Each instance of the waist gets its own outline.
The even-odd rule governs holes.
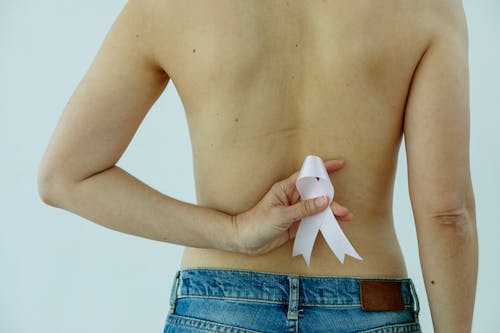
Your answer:
[[[374,296],[379,297],[397,298],[399,305],[406,307],[414,307],[417,297],[412,280],[407,278],[367,277],[343,276],[319,276],[262,272],[250,270],[215,268],[178,269],[172,292],[179,298],[188,297],[204,297],[234,299],[242,300],[288,304],[291,292],[297,295],[299,305],[361,305],[370,306],[370,304],[361,304],[366,301],[361,297],[368,298]]]
[[[313,248],[309,268],[301,255],[292,256],[293,240],[288,241],[282,246],[266,254],[253,256],[237,253],[228,252],[215,249],[205,249],[186,247],[181,260],[181,269],[208,268],[237,269],[276,273],[291,273],[307,275],[358,276],[362,277],[379,276],[403,278],[407,276],[406,266],[396,236],[387,234],[382,238],[370,234],[357,239],[351,238],[363,260],[359,260],[346,256],[344,264],[339,262],[320,233],[319,233]]]

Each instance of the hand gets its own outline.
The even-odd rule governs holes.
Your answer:
[[[251,209],[232,217],[232,222],[236,235],[235,239],[238,243],[236,247],[236,252],[252,255],[264,254],[282,245],[291,239],[295,238],[300,220],[304,217],[313,215],[327,208],[327,197],[323,195],[324,201],[319,205],[315,203],[315,198],[299,201],[300,195],[295,185],[299,170],[287,178],[274,184],[257,205]],[[351,221],[352,215],[348,209],[333,200],[330,207],[338,221]],[[342,168],[345,164],[344,160],[329,160],[324,163],[327,172],[331,173]]]

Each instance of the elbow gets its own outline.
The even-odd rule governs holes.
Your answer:
[[[38,194],[41,200],[46,204],[50,206],[60,208],[59,202],[57,198],[59,198],[62,186],[61,185],[62,181],[56,176],[54,172],[48,172],[40,170],[38,174],[37,182]]]
[[[423,217],[425,221],[429,221],[433,225],[438,225],[445,229],[453,229],[466,231],[471,229],[471,226],[475,225],[475,201],[472,186],[470,186],[464,191],[449,191],[444,194],[427,196],[424,202],[419,201],[420,211],[424,213]]]
[[[461,207],[446,210],[434,211],[429,214],[430,219],[433,225],[439,227],[437,229],[447,233],[451,233],[459,236],[468,234],[474,232],[475,225],[474,216],[474,212],[467,206],[459,206]]]
[[[434,211],[430,213],[430,217],[434,220],[441,224],[452,224],[450,225],[461,224],[467,222],[468,218],[468,210],[463,206],[459,208],[455,208],[444,210]]]

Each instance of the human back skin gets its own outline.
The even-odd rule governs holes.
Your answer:
[[[213,267],[315,275],[404,277],[408,276],[394,228],[392,212],[394,178],[399,149],[404,135],[408,167],[408,183],[424,280],[435,332],[470,332],[477,278],[477,240],[475,206],[469,163],[469,109],[467,51],[467,28],[460,0],[396,1],[266,1],[217,0],[211,1],[129,0],[104,42],[94,62],[66,106],[40,167],[39,190],[44,201],[116,230],[153,239],[186,245],[180,267]],[[330,176],[335,188],[334,200],[353,211],[352,221],[339,223],[363,261],[347,257],[341,265],[319,234],[311,256],[310,268],[300,256],[292,257],[293,240],[260,256],[231,251],[235,242],[245,237],[236,232],[231,221],[252,210],[273,185],[299,170],[306,155],[319,155],[323,160],[344,159],[346,165]],[[115,165],[144,116],[170,80],[175,84],[186,113],[192,146],[197,205],[185,204],[153,189]],[[395,221],[406,225],[413,221]]]
[[[265,255],[253,256],[218,250],[185,247],[181,267],[225,267],[305,274],[406,277],[407,272],[394,227],[392,212],[394,178],[402,136],[405,105],[414,71],[432,37],[433,27],[427,20],[428,6],[425,2],[392,1],[380,2],[324,1],[200,1],[166,1],[161,13],[165,16],[175,14],[175,20],[164,22],[165,42],[157,45],[159,61],[175,85],[186,112],[192,146],[197,204],[234,215],[246,211],[256,204],[275,182],[287,177],[299,169],[308,154],[318,155],[324,160],[339,158],[346,160],[345,168],[330,176],[335,189],[335,200],[350,209],[353,214],[352,222],[339,222],[346,235],[363,259],[359,261],[348,256],[342,265],[319,234],[312,252],[310,268],[301,256],[292,257],[293,240]],[[406,225],[413,221],[396,221]]]

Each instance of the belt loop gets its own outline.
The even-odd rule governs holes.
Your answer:
[[[178,294],[178,289],[180,277],[180,270],[177,270],[175,275],[173,283],[171,288],[170,297],[170,308],[169,313],[173,314],[175,309],[176,302]]]
[[[294,274],[290,274],[288,275],[289,285],[289,299],[287,317],[289,319],[298,319],[299,315],[298,307],[299,295],[299,279],[298,275]]]
[[[417,292],[413,283],[412,279],[409,279],[410,289],[413,299],[414,299],[415,307],[414,312],[415,310],[415,319],[417,323],[419,320],[419,316],[420,308],[418,296]]]

